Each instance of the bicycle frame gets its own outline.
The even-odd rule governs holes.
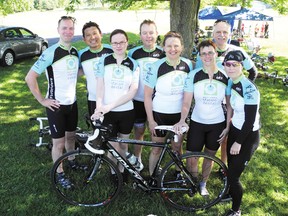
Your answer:
[[[228,187],[227,180],[227,168],[221,160],[215,157],[200,152],[191,152],[181,155],[174,151],[171,146],[172,138],[176,134],[173,130],[173,126],[157,126],[157,129],[165,130],[168,132],[166,137],[164,143],[120,138],[114,137],[110,137],[111,129],[100,124],[95,126],[96,130],[94,131],[93,135],[89,137],[84,145],[87,149],[80,148],[74,151],[68,152],[56,160],[51,171],[51,178],[53,187],[60,196],[67,202],[73,205],[98,207],[107,205],[114,200],[119,194],[123,186],[123,177],[116,163],[121,164],[129,174],[133,180],[132,187],[134,189],[138,188],[148,193],[158,192],[164,200],[175,208],[191,212],[208,208],[218,203],[226,192]],[[141,175],[126,157],[126,154],[121,154],[114,146],[112,142],[141,145],[162,148],[151,177]],[[203,178],[203,172],[211,167],[203,167],[204,160],[209,160],[214,161],[213,165],[214,169],[208,184],[209,196],[201,195],[199,187],[199,183]],[[59,173],[57,171],[59,167],[63,168],[63,172],[71,185],[69,189],[58,180]],[[199,169],[195,172],[190,165],[185,163],[194,158],[198,158],[200,164]],[[72,156],[80,167],[78,168],[72,167],[70,163]],[[112,157],[107,157],[106,153],[110,153]],[[164,165],[160,174],[160,165]],[[107,180],[107,184],[103,184],[103,179]],[[82,170],[81,167],[86,167]]]
[[[110,142],[115,142],[127,144],[137,145],[141,145],[153,147],[157,147],[162,148],[159,158],[154,169],[153,173],[151,177],[155,182],[157,178],[157,172],[164,157],[166,152],[167,152],[171,159],[176,162],[177,165],[180,169],[188,177],[188,181],[194,186],[196,187],[188,171],[182,163],[180,159],[178,154],[172,150],[171,146],[171,137],[172,134],[169,130],[164,142],[164,143],[155,142],[151,141],[142,141],[130,139],[125,139],[114,137],[116,138],[109,138],[111,137],[105,138],[102,133],[100,129],[99,135],[104,139],[102,142],[101,147],[105,147],[104,149],[108,151],[130,174],[136,181],[134,187],[139,186],[142,190],[146,191],[164,191],[168,188],[158,187],[156,183],[151,185],[137,171],[131,163],[116,150]],[[102,150],[97,150],[100,154],[105,153],[100,151]],[[96,134],[94,134],[92,139],[90,140],[95,139]],[[87,145],[84,146],[87,147]]]

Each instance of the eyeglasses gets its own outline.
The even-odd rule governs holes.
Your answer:
[[[224,62],[224,66],[229,67],[234,66],[232,67],[237,67],[241,65],[241,63],[239,62],[232,62],[234,63],[230,62]]]
[[[214,55],[216,53],[212,51],[207,52],[209,53],[203,52],[198,54],[202,57],[209,56],[210,57]]]
[[[117,47],[119,44],[119,46],[123,46],[128,42],[126,41],[123,41],[119,42],[112,42],[111,45],[115,47]]]

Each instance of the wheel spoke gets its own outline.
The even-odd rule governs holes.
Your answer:
[[[112,162],[105,156],[97,156],[89,152],[85,151],[80,152],[75,150],[74,153],[66,154],[61,157],[56,161],[54,165],[51,173],[52,181],[53,186],[62,199],[69,203],[74,205],[85,206],[102,206],[107,204],[114,200],[118,194],[121,189],[122,185],[122,177],[119,171],[113,162]],[[60,170],[63,169],[66,178],[68,179],[72,186],[71,188],[64,188],[61,182],[57,181],[57,170]],[[111,169],[116,173],[119,181],[115,183],[111,178]],[[78,165],[73,167],[69,164],[69,160],[74,159],[77,164]],[[105,184],[102,182],[105,181]]]
[[[170,162],[163,170],[163,174],[160,178],[160,187],[164,187],[164,188],[161,194],[164,199],[175,208],[187,211],[194,211],[199,210],[206,209],[214,205],[219,202],[222,196],[226,193],[227,189],[227,176],[226,178],[227,169],[225,165],[218,159],[206,155],[202,153],[196,153],[196,155],[189,154],[183,155],[182,160],[183,165],[185,166],[188,172],[184,171],[181,172],[182,180],[175,180],[176,165],[174,161]],[[193,159],[198,161],[198,172],[191,172],[191,166],[187,166],[187,159]],[[210,194],[205,196],[200,194],[199,183],[204,180],[208,181],[206,182],[206,188],[209,193]]]

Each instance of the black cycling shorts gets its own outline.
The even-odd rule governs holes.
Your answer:
[[[76,100],[72,105],[60,105],[60,106],[57,110],[53,111],[49,110],[51,109],[46,108],[46,111],[47,115],[52,138],[60,138],[65,136],[65,132],[71,132],[76,130],[78,121],[78,108]]]

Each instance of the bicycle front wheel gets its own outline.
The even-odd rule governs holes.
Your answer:
[[[54,164],[51,173],[52,186],[64,201],[70,204],[80,206],[88,206],[95,207],[107,205],[115,199],[121,190],[123,183],[122,175],[116,165],[105,155],[96,155],[85,150],[78,150],[69,152],[61,156]],[[64,174],[64,180],[63,178],[59,180],[59,174],[62,170]],[[115,173],[114,178],[112,178],[111,172]],[[73,165],[71,162],[73,159]]]
[[[174,160],[169,162],[162,171],[159,182],[162,189],[161,195],[166,202],[178,209],[192,212],[209,208],[219,202],[228,189],[227,176],[227,166],[219,159],[201,152],[194,152],[182,155],[181,160],[183,167],[179,168]],[[202,180],[206,181],[206,188],[209,194],[201,195],[199,184]],[[191,162],[193,159],[194,165],[196,160],[196,166],[191,166]],[[180,175],[176,170],[177,166],[177,170],[181,170]],[[176,177],[175,173],[179,174]]]

